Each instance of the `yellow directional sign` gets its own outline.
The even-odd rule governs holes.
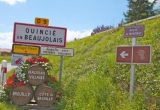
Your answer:
[[[48,26],[49,24],[49,19],[45,18],[37,18],[36,16],[35,20],[35,24],[39,25]]]
[[[13,44],[12,47],[12,53],[17,54],[24,54],[35,55],[39,55],[40,49],[40,47],[38,46],[24,45],[17,44]]]

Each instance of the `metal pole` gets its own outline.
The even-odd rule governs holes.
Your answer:
[[[131,69],[130,82],[130,92],[129,90],[130,94],[130,100],[132,98],[134,86],[134,82],[135,68],[135,64],[131,64]],[[132,38],[132,62],[133,60],[133,46],[137,45],[136,44],[136,38]]]
[[[62,74],[62,68],[63,64],[62,66],[63,62],[63,56],[60,56],[60,70],[59,77],[59,81],[61,84]]]

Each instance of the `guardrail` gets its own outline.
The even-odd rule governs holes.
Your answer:
[[[124,25],[130,25],[142,22],[146,20],[148,20],[160,17],[160,13],[159,15],[157,15],[143,19],[136,21],[126,24]]]
[[[160,17],[160,14],[157,15],[143,19],[129,23],[123,25],[121,26],[126,26],[139,23],[145,21],[145,20],[149,20]],[[120,28],[118,27],[114,28],[112,28],[108,30],[103,31],[98,33],[93,34],[95,35],[96,34],[105,33],[103,32],[114,30]]]

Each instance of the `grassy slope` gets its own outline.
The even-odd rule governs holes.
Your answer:
[[[119,29],[106,32],[92,36],[87,37],[83,39],[67,43],[67,48],[74,48],[75,52],[75,57],[64,57],[63,64],[63,84],[65,87],[65,91],[62,103],[60,104],[62,108],[69,109],[83,109],[87,110],[106,109],[123,109],[128,107],[128,109],[135,109],[134,107],[138,107],[136,109],[158,109],[159,105],[158,99],[159,93],[159,84],[158,82],[160,77],[158,76],[159,72],[159,68],[160,64],[159,63],[160,51],[159,47],[160,39],[160,33],[159,35],[160,29],[159,27],[160,21],[159,17],[158,19],[148,20],[136,25],[145,25],[145,33],[144,37],[137,38],[137,45],[152,45],[152,63],[149,65],[136,65],[135,86],[135,101],[131,103],[128,102],[128,93],[130,77],[130,65],[124,65],[116,64],[115,58],[116,54],[116,47],[122,45],[131,45],[133,39],[129,38],[123,38],[124,29],[123,27]],[[55,62],[55,70],[53,70],[53,73],[58,74],[59,66],[59,57],[55,57],[47,56]],[[105,92],[110,90],[110,92]],[[109,84],[107,83],[109,80]]]
[[[73,48],[75,53],[74,57],[63,57],[63,74],[62,83],[64,87],[64,90],[62,99],[57,106],[60,110],[104,110],[131,110],[154,109],[159,109],[158,97],[160,94],[159,86],[160,86],[159,82],[160,76],[159,77],[160,67],[160,32],[160,18],[156,18],[158,19],[148,20],[140,23],[145,26],[145,33],[144,37],[137,38],[137,45],[152,45],[152,63],[149,65],[136,65],[135,85],[134,89],[135,91],[133,99],[131,102],[128,99],[128,93],[130,77],[130,65],[128,64],[124,65],[116,64],[115,58],[116,54],[116,47],[122,45],[131,45],[132,39],[130,38],[123,38],[124,29],[123,27],[118,29],[91,36],[75,41],[67,43],[66,48]],[[60,56],[51,56],[47,55],[46,57],[48,57],[54,65],[54,70],[50,73],[58,76],[59,70],[59,66]]]

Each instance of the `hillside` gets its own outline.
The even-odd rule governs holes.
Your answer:
[[[152,45],[152,63],[148,65],[141,64],[136,65],[135,76],[134,96],[130,102],[129,97],[130,69],[132,67],[128,64],[117,64],[115,59],[116,55],[116,46],[126,45],[127,46],[132,44],[132,38],[123,38],[124,31],[124,27],[119,28],[115,29],[91,36],[85,37],[85,38],[70,42],[68,42],[66,48],[74,48],[74,57],[63,57],[63,65],[62,84],[64,88],[61,101],[55,107],[60,110],[143,110],[160,110],[160,76],[160,40],[160,18],[156,18],[151,20],[147,20],[139,23],[136,25],[144,25],[145,27],[144,37],[137,38],[137,45]],[[60,56],[54,56],[46,55],[45,57],[49,58],[55,67],[51,73],[58,77],[59,71]]]
[[[75,41],[67,43],[67,48],[74,48],[74,53],[75,53],[74,57],[64,57],[63,64],[63,77],[62,82],[65,88],[62,103],[59,105],[64,105],[60,107],[67,110],[71,109],[76,110],[78,109],[83,110],[81,109],[88,110],[97,110],[95,109],[104,110],[108,109],[117,110],[131,109],[135,110],[135,109],[139,110],[146,109],[160,109],[160,97],[159,99],[160,92],[160,88],[159,90],[160,85],[159,81],[160,77],[159,75],[160,71],[159,66],[160,68],[160,32],[160,18],[156,18],[151,20],[147,20],[139,23],[136,25],[144,25],[145,27],[144,37],[137,38],[137,45],[152,45],[152,63],[148,65],[140,64],[136,65],[135,76],[135,85],[134,90],[135,90],[133,99],[132,103],[128,102],[128,94],[130,78],[130,70],[131,66],[128,64],[116,64],[115,58],[116,56],[116,46],[126,45],[127,46],[132,44],[132,38],[123,38],[124,32],[124,27],[119,28],[91,36]],[[48,56],[48,58],[53,59],[53,63],[55,67],[53,71],[54,74],[58,74],[59,70],[59,57],[52,56]]]

